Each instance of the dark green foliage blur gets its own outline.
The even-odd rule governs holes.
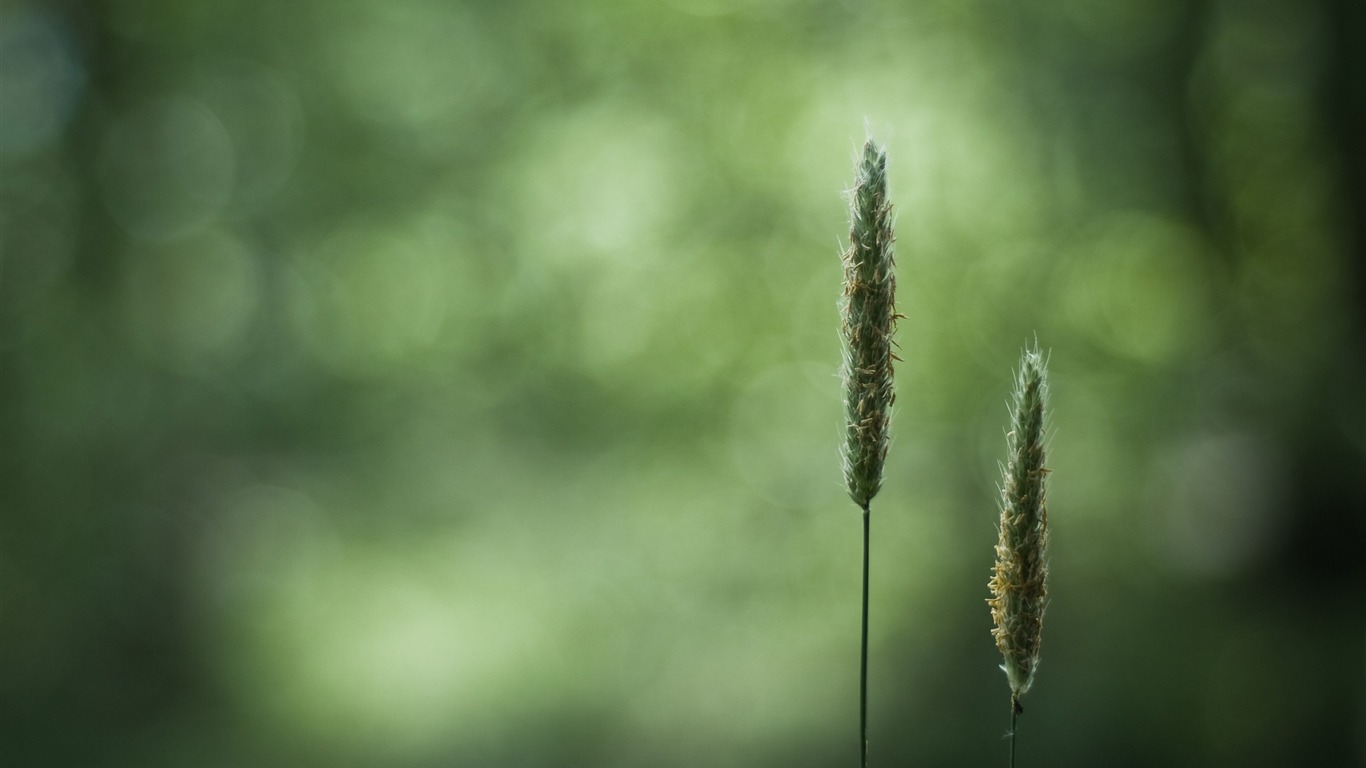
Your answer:
[[[1039,671],[1020,720],[1020,766],[1342,766],[1366,764],[1366,374],[1366,165],[1362,4],[1345,0],[834,2],[775,0],[620,2],[3,0],[0,4],[0,763],[16,766],[840,766],[857,760],[860,518],[841,485],[838,299],[854,155],[868,134],[886,144],[897,231],[899,345],[893,439],[871,526],[870,765],[1003,766],[1010,700],[986,605],[1012,367],[1033,339],[1051,353],[1050,595]]]

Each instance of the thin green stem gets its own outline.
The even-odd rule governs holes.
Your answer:
[[[870,514],[868,504],[862,505],[863,519],[863,550],[862,595],[861,649],[860,692],[860,740],[861,768],[866,768],[868,747],[867,734],[867,679],[868,645],[869,581],[869,544]]]
[[[1017,716],[1022,712],[1022,708],[1018,702],[1018,698],[1012,695],[1011,704],[1011,723],[1009,732],[1010,750],[1009,768],[1014,768],[1015,764],[1016,730],[1017,724]]]

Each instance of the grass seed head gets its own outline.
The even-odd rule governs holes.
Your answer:
[[[856,179],[851,194],[851,229],[849,246],[842,255],[844,276],[841,306],[841,333],[844,343],[842,373],[845,393],[846,438],[843,449],[843,467],[847,490],[854,502],[864,509],[880,489],[889,438],[890,411],[893,400],[893,335],[896,323],[892,212],[887,193],[886,152],[870,139],[865,144],[856,171]]]
[[[1013,395],[1011,431],[1007,434],[1008,462],[1004,467],[999,531],[994,572],[989,584],[992,596],[988,601],[995,625],[992,635],[1005,660],[1003,666],[1017,707],[1019,697],[1031,688],[1039,661],[1042,621],[1047,599],[1047,564],[1048,528],[1046,490],[1048,471],[1045,465],[1046,410],[1048,397],[1047,362],[1036,346],[1023,352]]]

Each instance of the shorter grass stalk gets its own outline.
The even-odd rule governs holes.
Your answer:
[[[1049,538],[1046,493],[1048,469],[1045,465],[1048,391],[1047,362],[1036,344],[1023,352],[1013,394],[1011,428],[1007,435],[1008,459],[1004,466],[996,561],[989,585],[992,597],[988,600],[995,626],[992,633],[1005,662],[1001,666],[1007,676],[1011,691],[1010,766],[1014,766],[1017,716],[1023,712],[1019,698],[1031,688],[1039,662],[1042,621],[1047,602],[1047,550]]]

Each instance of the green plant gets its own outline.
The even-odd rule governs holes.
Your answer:
[[[844,342],[841,372],[844,386],[846,432],[842,455],[844,476],[849,495],[863,512],[863,558],[860,680],[860,765],[867,765],[867,687],[870,501],[880,490],[889,437],[890,410],[893,400],[893,341],[896,319],[892,215],[886,187],[886,153],[870,139],[864,145],[851,195],[851,221],[850,244],[841,256],[844,268],[841,334]]]
[[[995,626],[992,633],[1004,659],[1003,665],[1011,690],[1010,762],[1014,765],[1016,718],[1023,711],[1018,699],[1031,688],[1039,662],[1042,620],[1047,601],[1047,565],[1048,530],[1046,484],[1049,471],[1045,464],[1046,409],[1048,397],[1047,362],[1036,344],[1023,352],[1013,394],[1011,431],[1007,434],[1008,458],[1004,466],[999,531],[993,575],[989,583],[992,597],[988,600]]]

